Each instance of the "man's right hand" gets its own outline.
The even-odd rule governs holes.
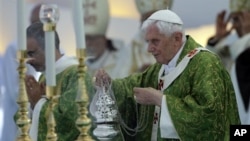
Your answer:
[[[226,11],[224,10],[219,13],[218,14],[216,18],[216,30],[215,34],[212,38],[211,37],[209,42],[212,44],[214,44],[218,42],[222,39],[229,35],[230,33],[233,29],[233,27],[232,27],[228,29],[229,21],[230,21],[230,17],[226,19],[225,17],[226,13]]]
[[[95,82],[94,82],[96,86],[103,87],[103,86],[108,87],[111,83],[111,77],[102,69],[101,69],[97,71],[95,75]]]

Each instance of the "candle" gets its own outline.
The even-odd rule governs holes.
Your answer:
[[[45,34],[45,47],[46,47],[45,51],[46,59],[45,58],[46,68],[45,72],[46,76],[46,85],[49,86],[56,86],[56,82],[55,63],[55,35],[54,31],[46,31]]]
[[[55,64],[56,60],[55,55],[55,31],[54,31],[56,24],[59,19],[59,10],[57,6],[57,5],[52,4],[50,5],[42,5],[40,11],[39,16],[40,14],[40,19],[43,23],[44,24],[45,38],[45,57],[46,55],[45,62],[46,68],[45,72],[46,78],[46,85],[49,86],[56,86],[56,77]]]
[[[24,0],[17,0],[17,41],[18,49],[21,50],[26,50],[26,40],[25,25],[25,21],[24,18],[25,20],[24,12],[25,14],[24,9],[25,9]]]
[[[85,48],[86,45],[85,40],[84,23],[83,2],[82,0],[73,0],[73,19],[74,27],[75,31],[76,43],[77,48]]]

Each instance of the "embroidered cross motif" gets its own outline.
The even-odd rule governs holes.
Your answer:
[[[161,78],[158,85],[158,90],[161,90],[163,88],[164,82]]]
[[[155,113],[154,116],[153,123],[156,124],[157,124],[158,120],[159,120],[158,117],[158,113]]]
[[[188,57],[191,57],[198,51],[195,49],[193,50],[188,53]]]

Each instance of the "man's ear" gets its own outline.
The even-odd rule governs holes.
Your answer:
[[[183,34],[180,32],[176,32],[172,35],[174,35],[173,38],[174,36],[174,41],[177,46],[181,46],[182,44],[182,40]]]
[[[180,32],[176,32],[175,31],[174,36],[175,41],[180,42],[182,42],[182,38],[183,34]]]

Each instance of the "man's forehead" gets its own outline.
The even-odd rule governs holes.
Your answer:
[[[238,12],[231,12],[229,16],[229,19],[234,20],[232,21],[238,20],[238,19],[243,13],[240,11],[236,11]]]
[[[27,38],[27,49],[31,49],[30,50],[39,48],[38,42],[33,38]]]

